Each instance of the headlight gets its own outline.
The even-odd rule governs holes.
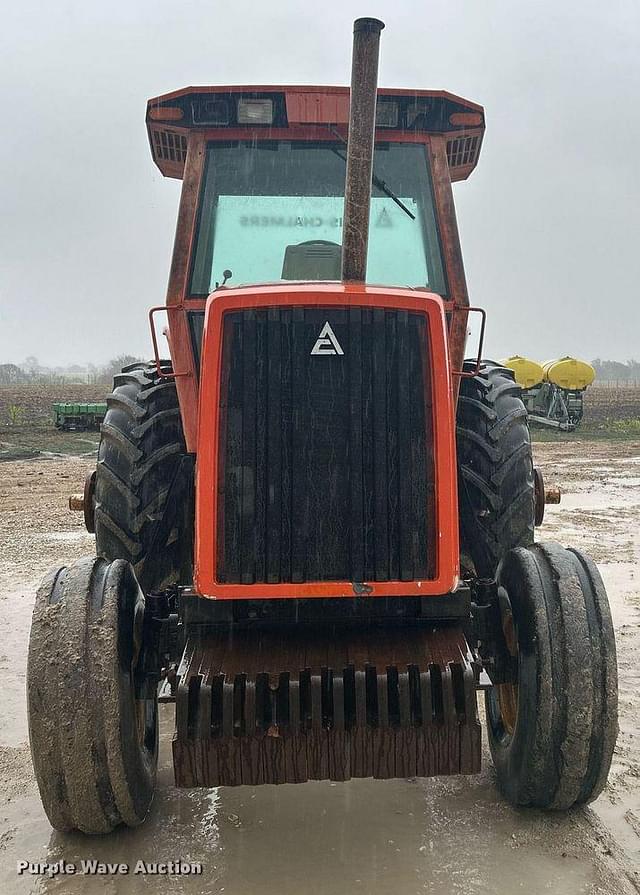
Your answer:
[[[238,124],[271,124],[273,120],[273,99],[255,99],[241,98],[238,100],[237,113],[237,118]]]
[[[399,113],[398,103],[394,101],[390,101],[378,100],[376,110],[376,119],[375,123],[376,127],[398,127]]]

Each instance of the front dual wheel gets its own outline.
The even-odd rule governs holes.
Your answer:
[[[101,558],[90,557],[53,571],[43,580],[36,597],[29,645],[27,679],[29,731],[32,759],[44,809],[53,827],[60,831],[78,830],[88,833],[107,833],[121,823],[134,827],[144,819],[154,794],[158,747],[157,698],[136,686],[140,668],[145,600],[130,564],[120,558],[110,563]]]
[[[499,787],[513,805],[562,810],[594,800],[605,786],[617,735],[617,676],[615,642],[608,602],[602,579],[594,563],[587,556],[550,541],[509,551],[498,568],[497,579],[509,599],[502,608],[506,645],[518,663],[515,681],[494,686],[486,694],[487,729]]]

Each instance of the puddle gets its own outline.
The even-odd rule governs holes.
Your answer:
[[[51,833],[34,796],[22,802],[18,816],[8,819],[19,826],[19,855],[52,863],[62,860],[80,865],[82,859],[125,862],[133,870],[137,861],[201,862],[203,875],[155,876],[128,875],[115,877],[61,876],[52,879],[17,877],[12,867],[0,876],[4,893],[91,893],[105,890],[115,893],[224,893],[228,895],[300,895],[310,890],[319,895],[422,893],[480,895],[521,891],[563,894],[596,891],[599,875],[591,861],[584,861],[581,843],[587,827],[584,817],[560,818],[515,813],[500,800],[486,772],[481,778],[422,781],[352,781],[346,784],[315,783],[299,786],[179,791],[172,787],[169,749],[170,713],[164,708],[162,759],[158,793],[150,816],[142,827],[99,838]],[[18,852],[15,841],[10,841],[4,855],[11,861]]]
[[[3,592],[0,603],[5,631],[11,631],[11,636],[0,639],[0,675],[2,679],[2,710],[0,714],[0,744],[13,747],[25,742],[27,738],[26,693],[26,674],[27,652],[32,609],[35,596],[35,584],[33,588],[26,588],[11,592]]]

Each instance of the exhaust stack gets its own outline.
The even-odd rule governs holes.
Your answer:
[[[369,18],[358,18],[354,23],[350,104],[343,226],[341,280],[363,282],[366,278],[368,239],[375,127],[380,33],[385,26],[380,20]]]

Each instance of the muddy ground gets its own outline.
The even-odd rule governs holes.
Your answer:
[[[78,516],[66,510],[66,495],[78,488],[91,461],[88,457],[51,457],[0,463],[0,607],[4,621],[0,645],[0,668],[3,684],[0,724],[0,893],[138,893],[151,892],[299,895],[312,889],[316,895],[446,893],[619,893],[640,891],[640,442],[536,444],[536,458],[548,478],[565,486],[562,506],[547,508],[547,518],[539,535],[586,549],[598,560],[610,594],[619,650],[621,730],[608,788],[592,807],[563,815],[513,811],[496,793],[489,756],[482,774],[475,778],[310,784],[298,786],[182,791],[173,788],[170,754],[172,708],[164,707],[158,792],[147,823],[135,830],[121,830],[109,837],[62,836],[51,831],[40,805],[29,759],[24,689],[27,640],[35,584],[50,564],[91,552],[93,545]],[[203,863],[202,876],[36,876],[16,874],[16,861],[79,863],[83,857],[115,862],[187,860]]]

